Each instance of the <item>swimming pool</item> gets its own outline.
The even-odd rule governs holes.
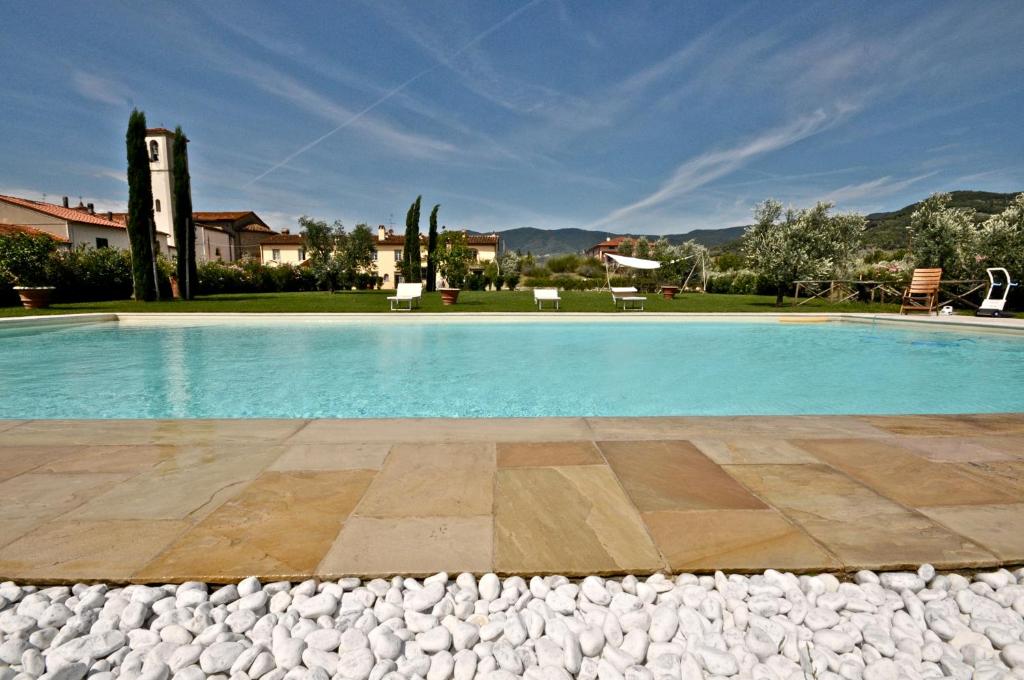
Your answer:
[[[988,412],[1024,411],[1024,337],[952,331],[937,332],[862,323],[695,322],[665,321],[482,323],[409,322],[286,323],[257,321],[192,325],[107,323],[0,331],[0,418],[484,417],[847,414]]]

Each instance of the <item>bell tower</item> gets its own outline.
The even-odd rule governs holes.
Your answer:
[[[173,180],[173,145],[174,133],[164,128],[147,129],[145,139],[150,165],[153,201],[153,212],[155,225],[157,232],[167,234],[167,241],[169,249],[175,250],[174,233]]]

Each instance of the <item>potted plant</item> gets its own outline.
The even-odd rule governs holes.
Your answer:
[[[469,264],[472,259],[472,253],[468,246],[466,236],[462,231],[445,231],[439,236],[435,254],[437,265],[437,270],[447,285],[438,289],[444,305],[456,304],[461,287],[465,282],[469,272]]]
[[[54,277],[52,257],[57,247],[55,239],[48,235],[35,235],[19,233],[0,238],[0,278],[9,282],[18,294],[24,307],[29,309],[49,307],[54,288],[50,283]]]

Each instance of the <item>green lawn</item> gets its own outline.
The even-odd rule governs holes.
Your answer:
[[[35,314],[57,314],[99,312],[199,312],[296,313],[389,312],[388,290],[338,293],[314,292],[217,295],[202,297],[190,302],[174,301],[154,303],[140,303],[128,300],[63,304],[56,304],[46,310],[28,310],[17,307],[0,307],[0,316],[21,316]],[[781,308],[774,307],[774,296],[685,293],[672,300],[665,300],[659,295],[647,294],[646,310],[654,312],[708,313],[713,312],[898,312],[898,305],[886,304],[851,303],[833,304],[817,300],[796,308],[788,302]],[[456,306],[443,306],[438,293],[426,293],[417,312],[536,312],[531,291],[472,292],[463,290]],[[561,311],[574,312],[615,312],[609,292],[589,292],[565,291],[561,293]],[[556,314],[554,310],[542,312]]]

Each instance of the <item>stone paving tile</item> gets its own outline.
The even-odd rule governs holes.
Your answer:
[[[983,566],[998,562],[993,554],[965,538],[945,529],[922,515],[907,509],[884,497],[826,465],[748,465],[726,466],[727,471],[800,526],[848,567],[875,569],[908,568],[928,561],[940,568]]]
[[[383,441],[391,443],[445,442],[547,441],[581,440],[593,438],[584,418],[459,419],[425,418],[421,419],[374,419],[314,420],[291,438],[288,443],[334,443]]]
[[[495,445],[482,443],[436,444],[398,444],[393,447],[383,467],[374,480],[354,514],[370,517],[443,517],[487,515],[491,513],[493,498],[493,476],[495,468]]]
[[[0,419],[0,432],[11,429],[27,421],[22,420],[5,419]]]
[[[596,440],[648,440],[653,439],[690,440],[700,438],[728,438],[740,433],[747,437],[770,437],[780,439],[802,437],[820,437],[883,436],[886,432],[858,417],[848,416],[797,416],[775,417],[735,416],[709,416],[705,417],[682,416],[678,417],[636,417],[586,418]]]
[[[958,470],[985,484],[1009,490],[1014,497],[1012,501],[1024,499],[1024,461],[998,461],[994,462],[978,462],[966,464],[959,464],[955,466]]]
[[[945,462],[960,463],[1011,460],[1018,460],[1024,457],[1024,437],[1007,435],[990,437],[940,437],[904,436],[897,439],[898,444],[910,450],[916,455],[935,462]]]
[[[380,469],[391,447],[387,442],[360,442],[358,443],[323,444],[303,444],[288,446],[280,458],[270,466],[269,470],[311,470]]]
[[[769,568],[802,571],[835,570],[841,566],[837,560],[818,545],[802,530],[794,526],[774,509],[758,510],[715,510],[665,511],[642,513],[643,519],[672,570],[677,572],[710,571],[721,569],[744,571],[761,571]]]
[[[291,419],[187,420],[32,420],[4,433],[4,446],[34,445],[44,442],[50,445],[106,445],[115,442],[121,445],[154,445],[158,444],[189,445],[237,444],[241,442],[280,442],[302,429],[308,421]]]
[[[123,474],[103,473],[68,474],[26,473],[0,483],[0,518],[7,520],[29,518],[43,520],[55,517],[75,509],[93,499],[98,497],[129,477]]]
[[[180,450],[180,447],[166,445],[150,446],[139,445],[135,446],[125,446],[115,445],[103,446],[80,446],[64,447],[64,454],[38,467],[36,472],[57,472],[61,473],[84,472],[103,472],[136,474],[152,470],[161,463],[173,459]]]
[[[527,467],[605,464],[604,458],[592,441],[570,441],[568,442],[505,442],[497,444],[497,464],[499,468],[508,467]]]
[[[1020,414],[964,414],[962,415],[918,415],[896,416],[864,416],[863,420],[881,429],[894,434],[932,436],[983,436],[987,435],[1024,433],[1024,417]]]
[[[765,509],[765,505],[688,441],[648,441],[622,442],[598,442],[599,447],[629,496],[640,511],[723,509]]]
[[[738,438],[720,439],[700,438],[692,440],[693,444],[703,453],[716,463],[721,464],[785,464],[818,463],[817,459],[786,440],[767,439],[763,438]]]
[[[1020,530],[1024,523],[1024,502],[1015,504],[989,505],[955,506],[926,508],[921,511],[943,525],[985,547],[1006,562],[1019,564],[1024,561],[1024,531]]]
[[[636,510],[623,492],[617,479],[606,466],[585,466],[504,468],[497,471],[494,510],[495,568],[502,573],[541,574],[557,573],[569,575],[618,572],[647,572],[663,568],[664,564]]]
[[[62,518],[37,527],[29,533],[0,549],[0,578],[40,583],[50,580],[64,581],[75,580],[127,580],[140,567],[150,560],[187,528],[188,523],[179,521],[81,521]]]
[[[349,517],[336,540],[319,565],[317,573],[326,579],[356,574],[371,576],[390,576],[394,575],[425,576],[439,571],[484,573],[492,569],[493,531],[490,515],[473,517],[419,517],[382,519],[363,517]]]
[[[0,547],[10,543],[19,538],[44,521],[43,519],[35,518],[23,518],[18,520],[4,519],[0,519]]]
[[[944,505],[986,504],[1011,502],[1018,497],[1004,486],[982,482],[960,471],[957,466],[931,462],[900,447],[891,439],[848,439],[844,440],[829,440],[799,441],[795,442],[822,460],[880,493],[906,506],[917,507]]]
[[[182,446],[175,456],[166,460],[147,472],[136,476],[120,484],[81,507],[76,514],[79,519],[187,519],[198,520],[238,493],[266,467],[281,455],[282,447],[252,445],[240,447],[212,446]]]
[[[50,462],[80,451],[79,447],[24,446],[8,446],[4,443],[0,443],[0,480],[7,479],[38,468]]]
[[[247,486],[243,492],[223,505],[186,533],[158,557],[135,574],[136,578],[149,581],[161,581],[185,574],[194,579],[219,581],[240,579],[252,574],[279,579],[299,579],[312,573],[337,537],[343,523],[364,493],[376,472],[370,470],[345,470],[341,471],[306,471],[266,472]]]

